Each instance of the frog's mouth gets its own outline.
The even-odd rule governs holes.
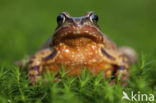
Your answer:
[[[87,34],[76,35],[70,34],[66,36],[61,39],[61,41],[69,45],[82,45],[92,42],[98,42],[96,38],[93,36],[91,36]]]
[[[91,42],[95,42],[98,43],[103,41],[103,37],[100,31],[99,32],[96,28],[85,26],[87,27],[79,28],[63,28],[55,33],[53,40],[54,42],[52,43],[57,44],[61,42],[65,43],[69,45],[83,45]]]

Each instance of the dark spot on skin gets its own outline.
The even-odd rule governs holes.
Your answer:
[[[119,71],[121,71],[125,69],[125,67],[124,66],[114,65],[113,64],[114,70],[112,73],[112,75],[115,75],[113,76],[118,77],[119,75]]]
[[[120,70],[124,70],[126,68],[124,66],[120,66],[118,67]]]
[[[31,78],[35,77],[35,75],[29,74],[30,79]]]
[[[34,66],[30,68],[28,69],[30,70],[39,70],[39,66]]]
[[[113,67],[111,71],[112,71],[111,81],[112,79],[113,81],[116,77],[116,75],[115,75],[117,72],[119,68],[119,66],[117,65],[113,65]]]
[[[33,62],[34,61],[29,61],[29,64],[32,64]]]
[[[55,48],[51,54],[44,58],[42,59],[45,61],[47,61],[55,57],[57,53],[57,50]]]
[[[114,65],[115,70],[116,69],[123,70],[126,68],[123,66]]]
[[[112,60],[115,60],[115,58],[110,55],[102,48],[101,47],[101,51],[103,55]]]

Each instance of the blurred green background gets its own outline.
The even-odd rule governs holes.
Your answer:
[[[34,53],[53,33],[57,24],[56,22],[56,18],[59,13],[63,11],[67,11],[73,16],[82,16],[88,11],[94,11],[98,14],[99,18],[99,24],[103,32],[107,34],[116,44],[120,46],[122,45],[126,45],[130,46],[136,50],[139,55],[143,53],[148,58],[149,62],[153,61],[154,66],[156,63],[155,58],[156,60],[156,0],[61,0],[19,0],[1,0],[0,3],[0,64],[7,63],[12,63],[17,60],[19,60],[24,57]]]
[[[142,93],[151,93],[156,94],[156,74],[156,8],[156,0],[61,0],[0,0],[0,90],[0,102],[7,101],[3,103],[14,103],[12,102],[22,103],[22,101],[25,103],[31,102],[34,103],[38,100],[45,101],[53,101],[57,102],[68,100],[72,102],[70,103],[76,102],[79,100],[83,102],[88,103],[96,101],[102,101],[100,103],[111,101],[114,101],[119,103],[121,102],[122,92],[123,89],[130,92],[133,91],[142,91]],[[88,79],[84,75],[84,80],[78,79],[80,80],[74,82],[71,87],[66,86],[62,87],[61,83],[62,84],[66,85],[73,80],[70,78],[62,79],[62,83],[61,81],[60,84],[54,83],[47,85],[43,85],[38,88],[37,86],[29,86],[28,79],[25,72],[23,70],[13,66],[13,62],[19,60],[32,54],[38,50],[42,44],[52,36],[57,25],[56,18],[61,11],[67,11],[73,16],[82,16],[88,11],[95,11],[99,17],[99,21],[98,23],[102,31],[106,34],[119,46],[130,46],[136,50],[140,59],[140,55],[145,55],[146,59],[145,64],[143,58],[141,62],[139,61],[136,65],[131,67],[130,74],[129,87],[124,88],[117,85],[113,86],[107,86],[104,82],[99,82],[96,91],[94,85],[97,81],[91,78],[90,84],[85,85],[85,87],[81,87],[81,84]],[[70,93],[65,91],[70,89],[71,89]],[[103,89],[103,85],[106,85]],[[71,99],[71,94],[73,96]],[[82,75],[83,78],[83,72]]]

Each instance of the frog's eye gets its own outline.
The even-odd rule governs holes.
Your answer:
[[[96,23],[98,22],[98,17],[95,13],[91,13],[89,17],[91,22]]]
[[[57,18],[57,22],[59,26],[60,25],[64,23],[65,22],[65,18],[66,18],[64,14],[60,14]]]

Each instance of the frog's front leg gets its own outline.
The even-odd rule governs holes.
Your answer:
[[[30,82],[30,84],[36,84],[38,79],[41,79],[41,75],[43,71],[43,63],[44,65],[46,61],[44,60],[47,59],[51,59],[55,56],[56,56],[57,51],[55,50],[57,49],[52,49],[46,48],[48,49],[44,49],[40,51],[39,51],[34,55],[32,56],[29,62],[28,69],[28,75]]]
[[[129,69],[128,65],[124,66],[118,66],[118,69],[116,73],[115,74],[117,81],[120,80],[120,82],[122,86],[126,86],[128,84],[129,74]]]
[[[112,85],[112,84],[116,84],[118,81],[122,86],[126,86],[128,83],[127,79],[128,81],[129,78],[129,68],[125,68],[124,66],[120,66],[114,65],[114,68],[112,74],[112,76],[113,74],[112,79],[109,84]]]

